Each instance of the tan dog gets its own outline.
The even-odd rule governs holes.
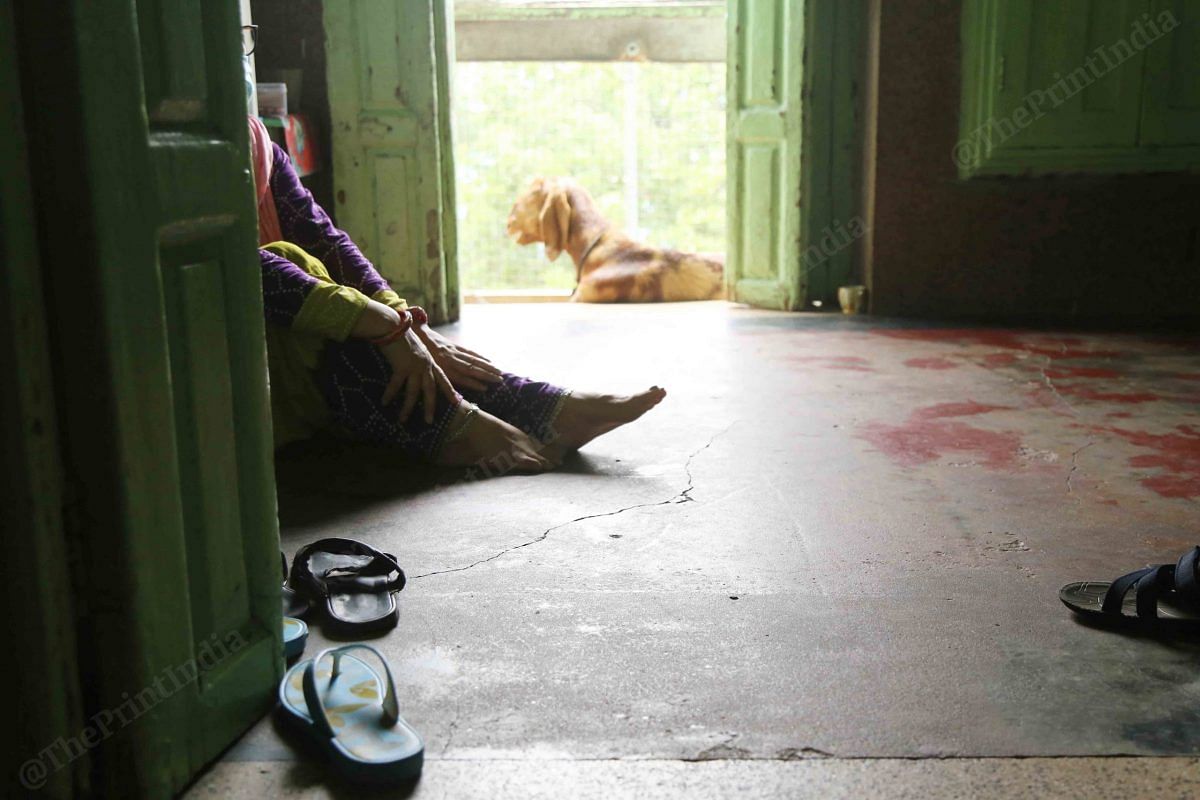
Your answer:
[[[598,211],[589,193],[570,178],[536,178],[514,205],[507,221],[507,233],[518,244],[545,243],[547,257],[553,262],[565,249],[576,264],[577,286],[572,300],[585,302],[668,302],[718,299],[724,297],[723,262],[721,258],[652,248],[635,243],[613,228]]]

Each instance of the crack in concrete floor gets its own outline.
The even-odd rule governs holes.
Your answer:
[[[1074,451],[1071,456],[1071,465],[1065,480],[1066,484],[1066,489],[1068,494],[1073,494],[1073,489],[1072,482],[1074,475],[1079,468],[1078,459],[1081,453],[1096,443],[1094,440],[1089,440],[1088,442]]]
[[[635,504],[611,511],[581,516],[548,528],[532,539],[506,548],[488,557],[463,566],[429,572],[410,577],[410,581],[422,578],[466,571],[478,566],[494,561],[510,553],[544,541],[555,531],[586,520],[615,516],[633,510],[695,501],[691,494],[695,487],[691,466],[695,458],[711,447],[716,440],[725,434],[737,424],[736,420],[723,429],[712,435],[704,445],[691,453],[685,462],[684,469],[687,479],[687,486],[668,499],[656,502]]]
[[[1074,406],[1060,393],[1054,382],[1047,373],[1047,370],[1053,366],[1053,360],[1048,356],[1043,356],[1044,362],[1038,368],[1039,374],[1042,382],[1061,405],[1065,406],[1072,416],[1078,416],[1078,412]],[[1026,349],[1025,352],[1032,352]]]

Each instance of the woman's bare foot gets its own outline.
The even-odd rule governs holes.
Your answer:
[[[494,477],[512,471],[538,472],[553,468],[556,464],[540,453],[541,445],[525,433],[477,407],[462,436],[444,445],[433,462],[442,466],[475,467],[479,469],[482,477]],[[450,431],[455,431],[462,422],[468,409],[464,402],[450,424]]]
[[[580,448],[595,438],[637,419],[659,403],[666,395],[666,391],[655,385],[648,390],[634,395],[622,396],[573,393],[564,399],[562,408],[553,424],[554,437],[543,452],[554,461],[559,461],[566,453]]]

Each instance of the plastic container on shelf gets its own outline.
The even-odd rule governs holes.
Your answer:
[[[257,83],[256,88],[259,110],[259,114],[263,116],[287,116],[287,83],[273,82],[271,83]]]

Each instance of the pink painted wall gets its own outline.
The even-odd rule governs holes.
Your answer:
[[[1186,174],[960,181],[951,154],[958,137],[960,85],[960,0],[876,0],[878,32],[877,73],[870,69],[879,95],[874,130],[874,174],[869,273],[875,314],[924,316],[1139,321],[1200,316],[1200,177]]]

